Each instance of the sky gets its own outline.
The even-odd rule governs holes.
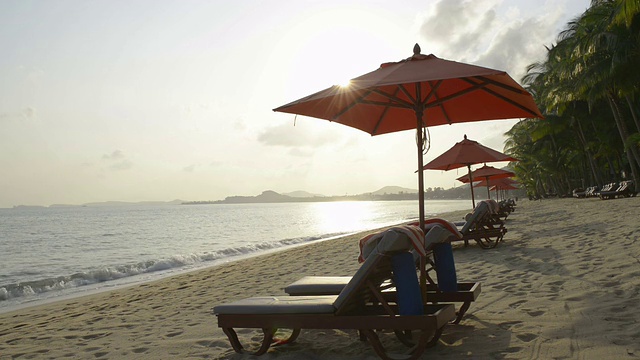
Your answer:
[[[333,0],[200,1],[192,0],[0,0],[0,207],[23,205],[77,204],[105,201],[219,200],[232,195],[255,196],[266,190],[284,193],[301,190],[329,196],[372,192],[389,185],[417,189],[417,153],[414,132],[407,131],[373,137],[365,132],[323,120],[275,112],[271,109],[377,69],[381,63],[408,58],[417,42],[423,54],[507,71],[518,82],[529,64],[544,59],[546,49],[571,20],[586,10],[590,0],[399,0],[395,1]],[[429,162],[466,136],[502,152],[506,133],[519,119],[429,127],[431,147],[424,159]],[[425,188],[460,186],[455,180],[464,170],[430,171],[425,172]]]

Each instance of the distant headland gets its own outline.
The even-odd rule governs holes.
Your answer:
[[[267,190],[256,196],[229,196],[222,200],[188,201],[178,199],[170,201],[152,201],[130,202],[116,201],[94,202],[79,205],[63,204],[53,204],[49,206],[31,205],[17,205],[12,208],[26,210],[31,209],[77,207],[136,206],[183,205],[226,204],[261,203],[313,202],[352,201],[383,201],[418,200],[418,190],[394,186],[386,186],[378,190],[366,193],[351,195],[337,195],[329,196],[301,191],[297,191],[286,193],[278,193],[271,190]],[[469,185],[465,184],[461,186],[445,189],[438,187],[425,189],[425,199],[455,200],[460,199],[470,199]]]
[[[291,193],[281,194],[271,190],[263,191],[260,195],[254,196],[231,196],[227,197],[223,200],[211,201],[195,201],[183,202],[183,205],[226,204],[259,203],[311,202],[353,201],[387,201],[410,200],[418,200],[418,191],[414,189],[403,188],[396,186],[387,186],[373,192],[354,195],[340,195],[328,196],[316,194],[312,194],[304,191],[298,191]],[[469,199],[470,195],[468,185],[464,185],[459,187],[446,190],[442,188],[429,188],[425,189],[425,199]]]

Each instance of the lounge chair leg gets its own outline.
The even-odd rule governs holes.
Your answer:
[[[364,341],[363,342],[367,340],[367,338],[365,334],[364,334],[362,330],[358,330],[359,337],[360,341]]]
[[[264,334],[264,337],[261,346],[258,351],[254,352],[245,351],[237,336],[236,332],[231,328],[223,328],[223,331],[227,336],[234,350],[238,353],[246,353],[257,356],[261,355],[267,352],[273,340],[273,335],[276,329],[270,329],[266,328],[262,329]]]
[[[395,330],[394,332],[396,336],[400,341],[402,343],[407,347],[411,347],[415,346],[415,341],[413,340],[412,333],[410,330]]]
[[[297,338],[299,335],[301,331],[301,329],[293,329],[291,335],[287,338],[277,338],[279,339],[274,338],[272,341],[274,346],[278,346],[283,345],[294,342]]]
[[[465,301],[458,311],[456,319],[451,323],[453,324],[459,324],[463,317],[466,312],[470,306],[470,302],[467,301],[466,303]]]

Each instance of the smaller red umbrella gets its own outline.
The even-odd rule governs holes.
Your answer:
[[[451,148],[425,165],[422,169],[449,170],[464,167],[468,167],[468,178],[471,183],[473,180],[470,167],[475,164],[491,162],[506,161],[517,161],[517,159],[482,145],[475,141],[469,140],[465,134],[464,139],[456,144]],[[472,204],[475,209],[475,204],[473,188],[471,186]]]
[[[491,190],[496,190],[496,198],[499,190],[514,190],[518,188],[514,186],[520,183],[509,178],[502,178],[500,179],[496,179],[482,180],[473,186],[476,187],[487,187],[489,194]]]
[[[515,190],[519,188],[511,184],[505,183],[499,183],[490,187],[491,190],[495,190],[496,192],[496,199],[498,199],[498,196],[500,189],[503,193],[503,198],[507,198],[504,196],[504,192],[508,190]]]
[[[515,173],[509,171],[496,168],[485,164],[484,166],[471,172],[471,177],[473,182],[478,179],[489,181],[490,179],[494,179],[509,178],[515,176]],[[469,176],[465,175],[456,179],[457,180],[466,183],[470,182]],[[487,184],[488,198],[490,198],[490,192],[489,187]]]

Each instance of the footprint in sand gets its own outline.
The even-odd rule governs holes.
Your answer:
[[[519,300],[521,301],[517,301],[513,303],[509,304],[509,307],[514,308],[516,308],[523,304],[529,302],[526,300]]]
[[[509,322],[505,322],[498,324],[498,326],[504,329],[508,330],[512,327],[523,323],[523,321],[507,321]]]
[[[528,312],[526,313],[533,317],[537,317],[542,315],[545,314],[545,311],[538,310],[532,311],[530,310],[525,312]]]
[[[529,342],[537,338],[538,336],[534,334],[528,333],[524,334],[520,334],[516,335],[517,338],[524,342]]]

